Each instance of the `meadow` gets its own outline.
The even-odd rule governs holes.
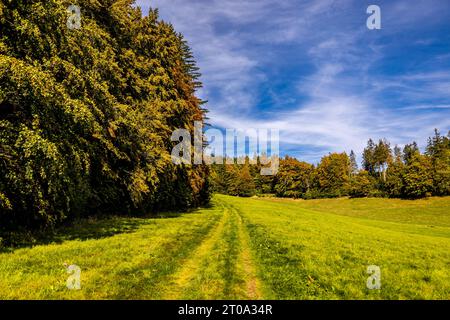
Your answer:
[[[120,217],[86,220],[60,230],[50,238],[28,247],[4,250],[0,254],[0,299],[450,299],[450,197],[418,200],[376,199],[348,199],[298,200],[271,198],[241,198],[215,194],[210,207],[183,214],[168,214],[144,218],[128,218]],[[78,265],[81,270],[81,290],[70,290],[66,287],[67,265]],[[366,287],[368,265],[379,266],[381,273],[381,288],[371,290]]]

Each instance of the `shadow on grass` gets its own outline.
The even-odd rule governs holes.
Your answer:
[[[176,218],[186,214],[191,214],[199,212],[199,210],[212,207],[210,204],[199,208],[190,210],[183,212],[169,212],[155,213],[137,217],[123,216],[107,216],[83,218],[79,219],[58,227],[53,230],[49,230],[37,232],[26,231],[10,233],[3,236],[3,244],[0,240],[0,253],[11,252],[21,248],[34,247],[32,246],[51,244],[60,244],[66,241],[77,240],[81,241],[111,237],[118,234],[131,233],[135,232],[142,226],[152,224],[157,219],[167,219]]]

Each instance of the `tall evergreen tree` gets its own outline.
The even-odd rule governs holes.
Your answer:
[[[386,179],[386,170],[388,163],[390,163],[392,159],[392,153],[389,142],[385,139],[380,139],[378,144],[375,146],[374,153],[374,161],[376,169],[379,174],[379,176],[385,183]]]
[[[426,154],[430,157],[432,166],[433,174],[433,193],[436,195],[443,195],[450,194],[450,140],[447,136],[442,136],[436,128],[434,136],[429,138],[427,147],[426,148]]]
[[[375,172],[376,161],[375,158],[375,150],[376,146],[372,139],[369,139],[367,143],[367,147],[364,149],[363,154],[363,166],[364,170],[365,170],[371,174],[374,174]]]
[[[132,0],[81,0],[77,2],[81,9],[82,19],[81,29],[68,28],[67,2],[60,0],[47,1],[0,1],[0,232],[21,227],[40,227],[53,225],[67,218],[98,212],[123,213],[168,209],[181,209],[201,204],[209,198],[207,177],[208,169],[203,166],[176,165],[171,162],[171,133],[177,128],[185,128],[193,132],[193,122],[205,120],[204,104],[196,96],[196,89],[200,86],[198,69],[186,43],[170,24],[160,21],[157,10],[152,10],[144,18],[140,9],[134,7]]]
[[[402,162],[403,160],[403,156],[401,148],[397,145],[395,145],[393,153],[394,153],[394,162],[397,163]]]
[[[406,144],[404,147],[403,152],[403,159],[405,163],[405,164],[409,164],[413,161],[415,157],[416,157],[421,154],[420,153],[417,143],[415,141],[410,144]]]
[[[349,158],[350,162],[350,166],[349,171],[351,176],[352,176],[358,173],[358,166],[356,158],[356,156],[353,150],[351,150]]]

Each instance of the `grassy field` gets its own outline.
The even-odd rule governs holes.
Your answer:
[[[379,199],[336,199],[307,201],[269,198],[255,198],[247,199],[216,195],[211,207],[180,215],[168,215],[147,219],[125,218],[85,221],[73,227],[64,229],[49,242],[38,244],[33,247],[11,250],[0,254],[0,299],[450,299],[450,198],[436,198],[414,201]],[[81,290],[70,290],[65,286],[68,275],[65,266],[75,264],[81,268]],[[381,290],[369,290],[366,286],[368,265],[380,266],[381,273]]]

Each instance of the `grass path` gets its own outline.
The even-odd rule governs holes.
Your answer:
[[[114,224],[110,221],[95,221],[87,225],[80,225],[73,229],[66,230],[68,239],[59,239],[58,243],[44,244],[30,248],[18,249],[8,253],[0,253],[0,299],[257,299],[261,297],[253,259],[250,250],[248,234],[237,211],[224,201],[214,200],[212,208],[202,209],[195,213],[158,219],[138,219],[114,218]],[[81,268],[81,282],[82,290],[68,290],[66,286],[67,274],[64,266],[75,264]],[[102,229],[115,224],[118,229],[129,231],[112,235],[109,228],[102,237]],[[96,231],[93,235],[85,234],[82,240],[78,239],[80,233],[84,234],[86,230]],[[121,224],[134,225],[135,228],[122,229]]]
[[[180,215],[165,215],[158,218],[117,218],[89,221],[65,229],[49,241],[30,247],[0,253],[0,299],[450,299],[450,198],[437,198],[415,202],[383,199],[342,199],[303,201],[283,199],[245,199],[218,195],[213,198],[211,207]],[[367,290],[367,265],[379,265],[382,273],[382,290]],[[81,290],[69,290],[66,286],[67,274],[65,266],[75,264],[81,268]]]
[[[248,234],[236,209],[224,202],[219,202],[215,205],[222,207],[223,213],[222,218],[218,225],[196,249],[192,256],[185,260],[179,271],[172,276],[165,299],[261,299],[259,285],[249,244]]]
[[[209,255],[213,252],[214,246],[220,238],[224,232],[225,224],[228,219],[229,214],[226,211],[222,216],[219,223],[214,229],[210,231],[208,235],[199,246],[198,245],[193,254],[182,261],[182,265],[178,271],[171,276],[170,283],[167,287],[164,299],[183,299],[186,291],[190,289],[191,283],[196,281],[199,269],[202,265],[207,260]],[[207,296],[214,294],[217,287],[221,283],[215,283],[211,280],[210,282],[204,283],[202,287],[199,288],[202,293]],[[208,289],[213,291],[208,293]]]
[[[38,246],[16,250],[11,253],[0,253],[0,299],[161,299],[169,277],[178,270],[181,264],[204,239],[218,222],[222,215],[222,210],[214,208],[201,210],[195,213],[182,215],[178,217],[159,219],[137,219],[142,224],[131,232],[97,239],[93,237],[86,240],[70,240],[59,243]],[[67,290],[66,285],[67,275],[64,264],[75,264],[81,268],[81,282],[82,290]],[[102,231],[104,221],[94,222],[93,229]],[[115,224],[127,223],[130,219],[123,218],[115,220]]]
[[[263,298],[261,291],[261,282],[257,275],[256,265],[250,246],[250,238],[248,233],[244,226],[243,221],[241,216],[239,216],[239,236],[241,240],[242,248],[241,254],[241,258],[243,262],[245,274],[247,275],[246,281],[246,285],[247,299],[256,300]]]

